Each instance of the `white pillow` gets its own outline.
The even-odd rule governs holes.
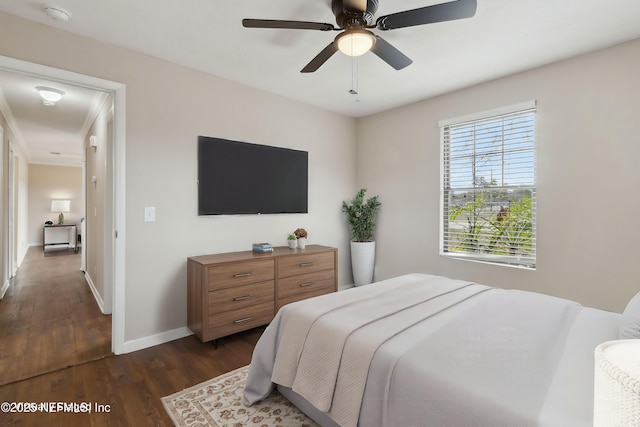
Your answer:
[[[620,321],[620,329],[619,338],[621,339],[640,338],[640,291],[631,299],[622,314]]]

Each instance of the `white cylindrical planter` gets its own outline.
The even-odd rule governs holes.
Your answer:
[[[297,241],[297,247],[300,249],[305,249],[306,245],[306,238],[298,238]]]
[[[369,284],[372,282],[375,262],[375,242],[355,242],[351,241],[351,255],[352,269],[354,280],[354,285],[359,286]]]

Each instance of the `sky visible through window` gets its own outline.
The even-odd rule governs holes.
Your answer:
[[[534,148],[535,140],[535,120],[532,112],[499,118],[495,118],[473,123],[459,125],[450,127],[450,170],[449,181],[451,189],[468,189],[491,186],[498,187],[521,186],[530,186],[535,185],[535,152]]]

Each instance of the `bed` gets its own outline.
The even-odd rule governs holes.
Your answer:
[[[298,407],[322,426],[363,427],[396,426],[592,426],[594,350],[599,343],[619,338],[621,315],[583,306],[572,301],[531,292],[501,289],[433,275],[409,274],[368,285],[283,306],[262,335],[254,351],[244,394],[245,404],[250,405],[268,396],[275,387]]]

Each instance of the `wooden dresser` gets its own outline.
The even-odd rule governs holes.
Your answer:
[[[332,292],[337,291],[337,248],[315,245],[309,245],[303,250],[277,246],[272,253],[259,253],[248,251],[197,256],[188,258],[187,272],[188,300],[188,327],[204,342],[270,323],[279,308],[288,303]]]

